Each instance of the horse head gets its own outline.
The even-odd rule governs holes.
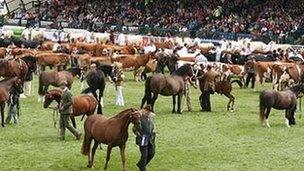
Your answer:
[[[53,90],[47,91],[44,98],[45,98],[45,100],[43,106],[44,108],[48,108],[49,106],[53,101],[54,100],[59,104],[62,97],[62,91],[59,89],[55,89]]]
[[[23,83],[21,79],[17,77],[15,77],[13,83],[13,88],[15,88],[19,93],[23,93]]]
[[[81,69],[77,67],[74,67],[67,70],[71,72],[73,76],[79,76],[77,77],[82,78],[82,73]]]
[[[36,58],[32,56],[26,56],[21,59],[27,64],[28,68],[29,71],[31,72],[35,72],[37,69],[37,58]]]

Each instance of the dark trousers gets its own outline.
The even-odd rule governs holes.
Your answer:
[[[210,93],[206,91],[202,92],[202,93],[199,100],[200,100],[200,104],[202,109],[202,111],[211,112],[211,108],[210,97]]]
[[[248,73],[246,79],[246,86],[247,88],[251,79],[251,84],[252,82],[251,87],[252,88],[254,88],[255,84],[255,74],[253,73]]]
[[[138,168],[139,166],[140,171],[146,171],[146,165],[151,161],[155,154],[155,145],[149,142],[147,146],[139,146],[139,147],[141,154],[141,158],[139,162],[137,164]]]

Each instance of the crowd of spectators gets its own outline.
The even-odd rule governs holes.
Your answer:
[[[36,9],[23,14],[17,14],[17,16],[23,15],[26,19],[30,19],[34,24],[41,20],[54,21],[54,26],[61,26],[60,23],[64,22],[68,23],[68,26],[74,28],[83,28],[91,30],[99,30],[101,25],[115,25],[119,26],[128,25],[137,26],[143,28],[166,29],[168,34],[179,32],[189,33],[193,37],[197,36],[204,37],[217,32],[232,33],[250,34],[257,38],[267,35],[269,37],[273,36],[282,41],[289,39],[290,35],[295,34],[298,36],[304,34],[303,28],[304,22],[304,1],[300,0],[293,0],[292,2],[287,0],[227,0],[185,0],[173,1],[151,0],[117,0],[105,1],[97,0],[93,1],[71,0],[50,0],[38,5]]]

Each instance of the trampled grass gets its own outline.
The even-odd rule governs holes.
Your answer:
[[[157,147],[155,157],[146,169],[153,171],[188,171],[211,170],[302,170],[304,165],[302,153],[304,149],[303,143],[304,127],[303,120],[298,119],[298,111],[296,119],[297,125],[288,129],[284,124],[284,112],[275,110],[271,112],[270,119],[271,129],[260,127],[258,116],[258,98],[259,92],[254,92],[250,89],[241,89],[235,86],[233,92],[236,97],[235,112],[231,113],[226,111],[227,98],[220,95],[212,95],[212,113],[201,113],[198,100],[200,92],[196,89],[191,88],[191,95],[193,108],[192,112],[183,111],[183,115],[171,114],[172,102],[171,97],[160,96],[156,104],[156,116],[155,120],[157,135],[156,143]],[[53,118],[52,111],[43,108],[41,103],[37,103],[37,91],[38,85],[36,76],[34,87],[34,94],[31,98],[21,100],[21,117],[19,125],[8,125],[4,128],[0,128],[0,170],[87,170],[87,157],[80,155],[81,141],[76,141],[70,133],[66,132],[66,142],[60,142],[57,137],[59,132],[53,125]],[[144,90],[144,82],[138,83],[128,79],[124,84],[123,90],[126,103],[125,107],[115,107],[115,95],[114,86],[108,83],[105,92],[105,105],[104,112],[107,116],[111,116],[128,107],[139,107]],[[135,137],[130,129],[126,152],[128,170],[137,170],[135,165],[140,155],[138,148],[135,144]],[[120,170],[121,164],[119,151],[116,147],[112,152],[108,170],[113,171]],[[105,145],[102,150],[97,150],[94,170],[101,170],[104,165],[106,151]],[[74,96],[80,92],[80,82],[76,79],[73,89]],[[78,129],[83,130],[83,123],[77,118]],[[263,87],[257,89],[271,88],[269,84]],[[131,78],[129,72],[126,78]]]

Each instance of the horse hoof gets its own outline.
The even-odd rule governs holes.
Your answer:
[[[172,110],[172,113],[176,113],[176,111],[174,110]]]
[[[3,127],[5,127],[5,125],[3,124],[0,125]]]
[[[90,163],[86,166],[89,168],[92,168],[93,166],[93,162],[88,162]]]

